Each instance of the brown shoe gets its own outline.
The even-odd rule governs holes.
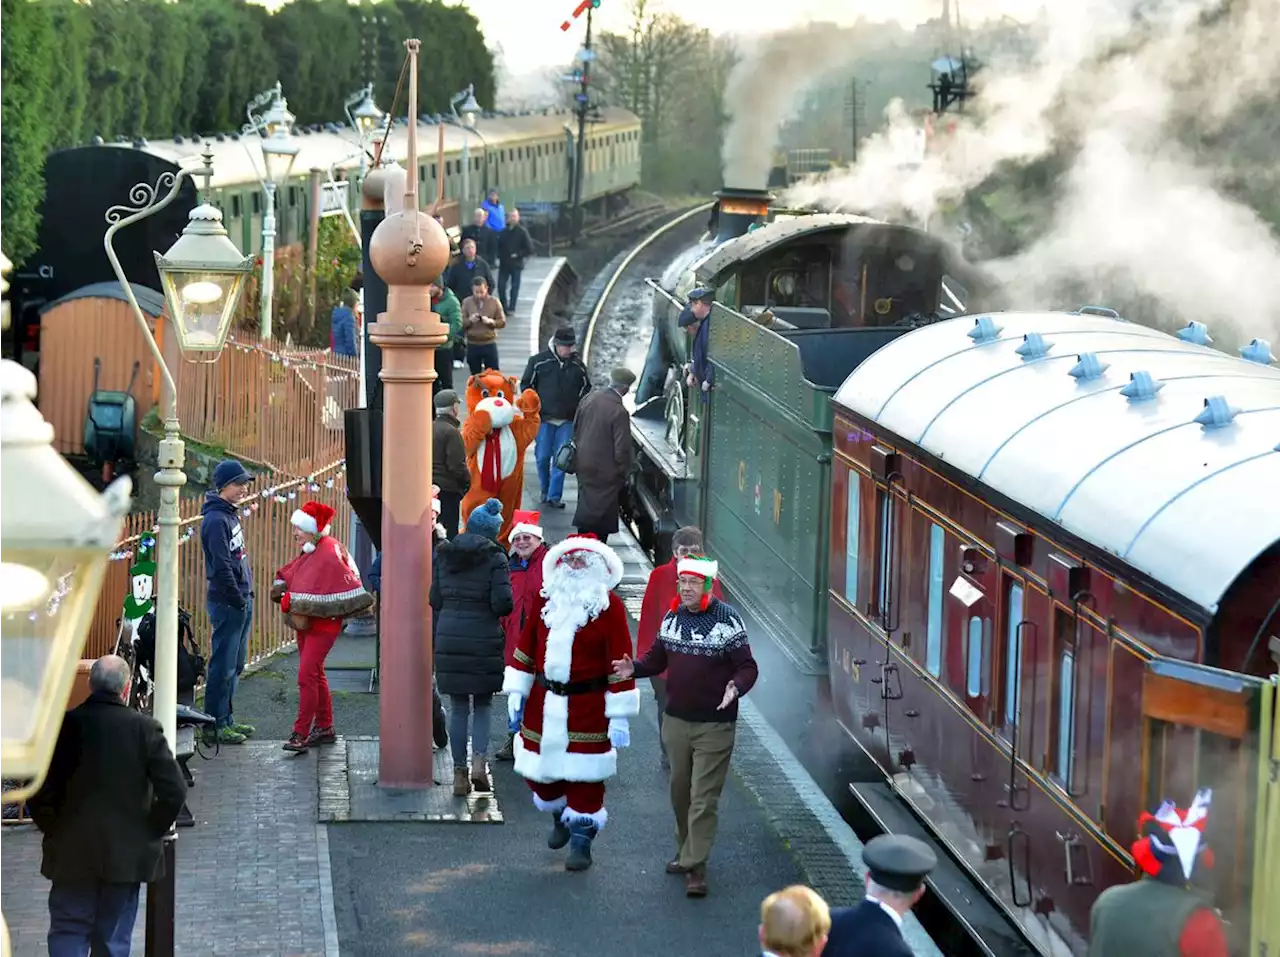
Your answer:
[[[686,874],[685,878],[686,896],[692,898],[701,898],[707,896],[708,888],[705,866],[699,865],[690,869]]]
[[[479,792],[492,792],[492,785],[487,770],[486,759],[482,756],[472,758],[470,774],[470,781],[475,790]]]
[[[453,795],[457,797],[465,797],[469,795],[471,791],[471,783],[467,769],[464,767],[454,767]]]
[[[319,745],[327,745],[336,743],[337,736],[334,728],[331,726],[326,728],[317,727],[312,730],[306,741],[308,747],[313,747]]]
[[[665,869],[667,874],[678,875],[682,875],[688,873],[689,869],[681,864],[678,857],[667,862]]]
[[[305,753],[308,749],[308,742],[306,737],[296,732],[290,734],[288,741],[283,746],[283,750],[295,753]]]
[[[499,761],[508,762],[514,761],[514,733],[509,733],[505,744],[495,755],[495,759]]]

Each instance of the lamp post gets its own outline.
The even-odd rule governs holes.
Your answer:
[[[350,96],[346,101],[345,108],[351,126],[358,133],[360,141],[360,183],[362,183],[366,172],[366,144],[374,130],[383,121],[384,113],[377,106],[373,97],[373,83],[368,83],[365,87]]]
[[[258,96],[247,105],[246,112],[249,121],[244,133],[256,132],[260,136],[264,170],[260,178],[265,194],[265,203],[262,232],[262,253],[263,263],[260,300],[260,334],[263,339],[271,339],[273,318],[274,260],[276,225],[275,216],[275,198],[277,187],[283,185],[288,178],[300,148],[291,136],[295,118],[288,109],[281,85],[278,81],[274,87]],[[267,106],[266,112],[259,114],[254,111]]]
[[[5,800],[20,803],[30,798],[43,783],[59,732],[62,717],[102,587],[108,559],[130,506],[130,480],[121,477],[100,496],[52,447],[53,429],[32,404],[38,386],[34,374],[17,363],[5,359],[0,365],[0,616],[0,774],[24,784],[5,794]],[[0,951],[10,954],[8,929],[0,917]]]
[[[482,188],[487,188],[487,142],[476,126],[476,120],[481,108],[474,96],[474,85],[470,84],[467,88],[452,97],[450,105],[454,118],[462,128],[480,137],[485,153],[485,165],[482,174]],[[471,201],[469,178],[470,166],[469,140],[464,137],[462,154],[463,172],[463,199],[466,203]],[[459,116],[459,105],[462,110]]]
[[[384,442],[382,472],[383,630],[380,647],[380,731],[378,784],[383,787],[429,788],[433,783],[431,698],[421,692],[432,685],[431,644],[422,640],[424,624],[429,635],[432,615],[427,598],[431,576],[432,509],[431,504],[432,447],[430,440],[432,383],[435,379],[434,350],[444,345],[448,329],[431,309],[429,286],[449,260],[449,243],[442,226],[419,208],[416,130],[419,40],[406,40],[409,57],[407,175],[402,207],[390,210],[371,236],[369,254],[373,267],[388,286],[387,307],[370,330],[372,341],[381,349],[386,434],[413,437],[411,441]]]
[[[176,754],[177,666],[179,585],[178,528],[180,523],[179,490],[185,483],[184,450],[177,413],[176,385],[112,245],[116,232],[154,214],[172,203],[192,169],[163,173],[154,187],[145,183],[135,185],[128,195],[133,205],[112,206],[106,213],[105,251],[163,379],[163,439],[159,442],[157,484],[160,488],[156,567],[156,635],[153,716],[160,722],[171,751]],[[170,322],[179,348],[187,361],[215,361],[223,348],[253,258],[242,256],[226,234],[220,211],[207,202],[207,194],[189,214],[189,224],[166,254],[155,253]],[[148,890],[147,900],[147,957],[173,955],[175,833],[172,829],[165,843],[165,876]],[[206,142],[202,167],[195,175],[203,177],[206,195],[213,173],[211,148]],[[156,197],[167,186],[169,192]]]

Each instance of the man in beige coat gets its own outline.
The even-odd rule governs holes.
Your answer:
[[[636,376],[623,366],[612,370],[610,385],[587,396],[580,406],[574,428],[574,442],[577,448],[576,467],[578,497],[573,523],[579,533],[596,535],[603,543],[618,530],[620,498],[630,472],[632,460],[632,443],[630,431],[630,415],[622,401],[635,382]]]

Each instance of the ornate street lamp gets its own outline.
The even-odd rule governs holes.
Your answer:
[[[274,254],[276,227],[275,212],[276,189],[287,181],[300,149],[292,135],[295,117],[288,109],[281,85],[278,81],[275,86],[256,97],[245,108],[249,122],[244,129],[244,134],[255,133],[260,137],[264,171],[260,178],[266,197],[262,231],[262,255],[263,263],[260,302],[260,335],[265,339],[271,338],[274,282]],[[254,112],[265,106],[267,111],[261,113]]]
[[[368,136],[383,119],[384,113],[376,106],[373,96],[373,84],[369,83],[350,97],[346,103],[347,114],[352,126],[360,135],[362,139]]]
[[[454,95],[451,100],[451,108],[454,117],[464,129],[480,137],[484,151],[484,162],[482,174],[482,188],[487,192],[487,142],[476,126],[477,115],[482,111],[474,95],[474,84],[469,84],[467,88]],[[463,200],[470,203],[469,181],[470,167],[469,140],[464,139],[462,155],[463,171]],[[465,209],[459,211],[465,214]]]

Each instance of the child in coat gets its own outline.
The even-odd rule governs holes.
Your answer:
[[[506,663],[510,664],[526,618],[533,608],[543,583],[542,562],[547,550],[538,512],[518,510],[513,513],[513,525],[508,537],[510,544],[510,574],[513,596],[513,612],[503,619]],[[506,744],[495,755],[496,760],[513,761],[514,733],[509,733]]]

